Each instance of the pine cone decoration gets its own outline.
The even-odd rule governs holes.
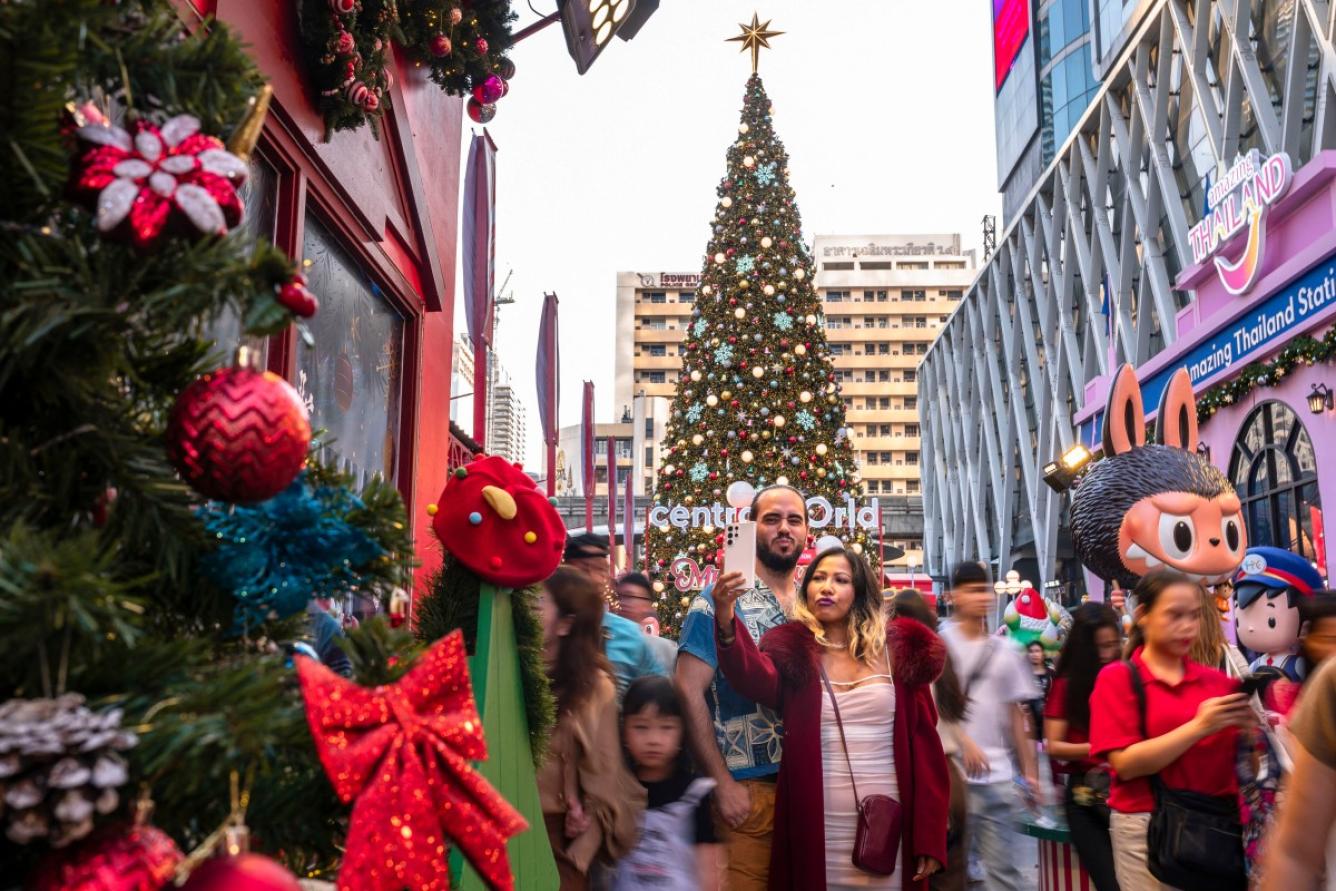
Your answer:
[[[117,708],[98,713],[85,707],[83,696],[70,693],[55,699],[11,700],[0,706],[0,815],[8,839],[22,845],[44,838],[57,848],[90,834],[95,814],[110,814],[120,803],[117,788],[125,784],[128,778],[126,762],[118,753],[136,745],[136,735],[121,728],[122,712]]]

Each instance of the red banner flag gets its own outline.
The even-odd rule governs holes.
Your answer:
[[[585,499],[587,532],[593,532],[593,512],[596,483],[594,400],[594,385],[592,381],[585,381],[583,392],[582,423],[582,459],[583,493]]]
[[[540,423],[546,454],[547,493],[549,497],[556,495],[556,453],[558,441],[558,413],[560,393],[559,377],[558,322],[558,296],[550,292],[545,294],[540,322],[537,352],[536,377]]]
[[[488,393],[488,352],[491,345],[494,303],[495,215],[495,145],[485,131],[474,135],[470,147],[463,198],[462,257],[464,304],[467,327],[474,354],[474,414],[473,437],[482,447],[486,445],[486,413]]]

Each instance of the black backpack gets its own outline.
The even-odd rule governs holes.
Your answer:
[[[1156,802],[1147,833],[1148,864],[1150,873],[1159,881],[1186,891],[1246,891],[1248,885],[1241,826],[1237,800],[1166,787],[1158,774],[1149,777]],[[1146,691],[1136,665],[1126,660],[1133,690],[1138,700],[1141,735],[1148,740]]]

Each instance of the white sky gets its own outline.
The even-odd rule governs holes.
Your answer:
[[[581,380],[594,380],[599,420],[613,420],[614,319],[616,271],[699,271],[729,144],[735,136],[750,58],[726,41],[755,10],[783,34],[761,53],[760,72],[775,109],[775,127],[787,150],[807,242],[816,234],[961,233],[965,247],[981,248],[981,216],[1002,210],[996,187],[989,4],[982,0],[665,0],[632,42],[615,39],[584,77],[577,76],[559,22],[519,44],[512,54],[518,71],[489,128],[497,147],[497,284],[513,269],[510,286],[517,304],[500,309],[499,357],[525,399],[531,464],[537,469],[540,450],[534,371],[538,315],[545,290],[560,297],[561,425],[579,423]],[[519,1],[520,28],[537,18]],[[534,0],[538,10],[549,11],[553,0]],[[458,331],[465,331],[460,302]]]

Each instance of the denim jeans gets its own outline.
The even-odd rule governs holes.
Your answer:
[[[1021,873],[1015,862],[1019,817],[1018,792],[1013,782],[1006,782],[986,784],[969,784],[969,833],[973,849],[978,855],[985,871],[984,887],[990,891],[1019,891],[1024,885]]]

